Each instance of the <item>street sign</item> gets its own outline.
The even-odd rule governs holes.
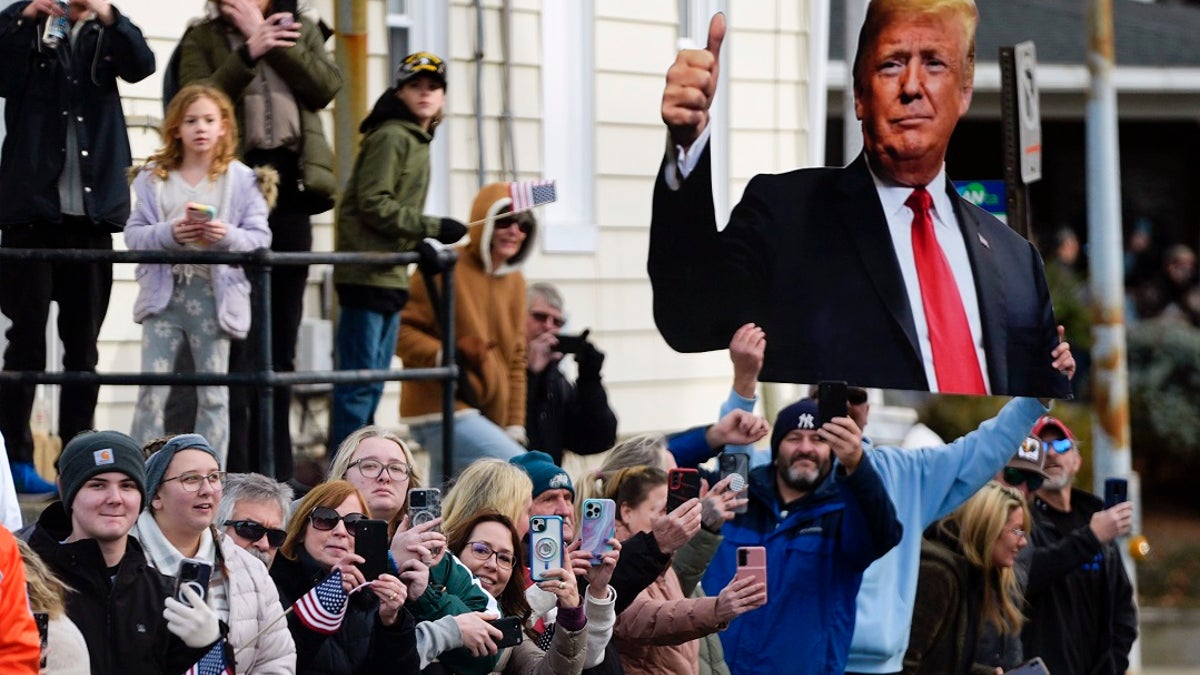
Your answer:
[[[1021,175],[1022,183],[1029,184],[1040,179],[1042,175],[1042,152],[1040,120],[1039,94],[1036,79],[1036,53],[1033,41],[1025,41],[1014,46],[1017,93],[1018,123],[1018,137]]]

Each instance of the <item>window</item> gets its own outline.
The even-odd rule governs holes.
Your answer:
[[[455,68],[450,58],[448,46],[448,4],[442,0],[387,0],[385,17],[388,37],[388,86],[391,86],[396,69],[401,59],[408,54],[417,51],[432,52],[445,60],[449,68]],[[451,213],[449,189],[450,177],[450,160],[449,145],[452,134],[439,133],[430,147],[431,161],[430,183],[425,206],[425,213],[447,215]],[[452,69],[449,78],[453,81],[456,76]],[[443,124],[451,124],[450,115]]]
[[[386,22],[388,33],[389,57],[389,72],[394,73],[401,59],[412,51],[409,47],[411,43],[412,21],[407,0],[388,0]]]

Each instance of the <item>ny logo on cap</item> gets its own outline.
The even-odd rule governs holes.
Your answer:
[[[104,448],[93,452],[94,464],[97,466],[114,464],[113,450],[110,448]]]
[[[815,429],[814,419],[812,413],[804,413],[799,415],[798,419],[797,428],[810,430]]]

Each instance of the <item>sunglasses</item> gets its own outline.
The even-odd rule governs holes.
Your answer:
[[[538,323],[546,323],[547,321],[551,321],[555,327],[562,328],[566,322],[565,318],[542,311],[531,311],[530,316]]]
[[[521,232],[528,235],[532,231],[532,226],[529,221],[512,217],[501,217],[494,220],[494,229],[499,230],[506,229],[515,225],[518,226]]]
[[[1073,442],[1069,439],[1064,438],[1051,441],[1042,441],[1042,445],[1047,452],[1052,451],[1061,454],[1068,452],[1073,448]]]
[[[1018,487],[1024,482],[1030,491],[1036,491],[1043,485],[1044,479],[1042,476],[1019,469],[1011,467],[1004,467],[1002,474],[1004,482],[1013,487]]]
[[[308,518],[314,529],[321,531],[332,531],[340,521],[345,523],[347,532],[352,536],[354,535],[353,524],[368,517],[361,513],[350,513],[342,516],[333,508],[321,506],[315,508]]]
[[[269,547],[273,549],[280,547],[284,543],[287,534],[285,530],[268,527],[254,520],[226,520],[223,526],[232,527],[237,536],[252,542],[257,542],[266,534]]]

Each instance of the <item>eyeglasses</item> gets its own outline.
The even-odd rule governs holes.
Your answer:
[[[342,516],[333,508],[321,506],[315,508],[308,518],[313,528],[319,531],[332,531],[340,521],[346,524],[346,531],[354,537],[353,523],[367,518],[364,514],[355,512]]]
[[[165,483],[178,480],[185,491],[198,492],[202,482],[207,481],[210,486],[214,488],[222,486],[227,474],[225,471],[215,471],[206,475],[201,474],[193,471],[194,472],[186,472],[173,477],[162,479],[161,483]]]
[[[506,229],[514,225],[518,226],[522,233],[529,234],[532,229],[531,223],[527,220],[514,217],[499,217],[494,222],[494,229],[499,230]]]
[[[266,534],[268,546],[273,549],[280,547],[284,543],[287,534],[285,530],[268,527],[256,521],[248,520],[228,520],[224,522],[224,526],[233,528],[237,536],[252,542],[257,542]]]
[[[1069,439],[1064,438],[1050,441],[1042,441],[1042,445],[1047,452],[1053,451],[1059,454],[1065,453],[1071,450],[1074,446],[1073,442]]]
[[[499,567],[510,570],[514,567],[515,562],[515,558],[513,554],[493,550],[488,544],[477,541],[468,542],[468,547],[473,556],[480,561],[486,561],[494,555]]]
[[[409,475],[410,467],[407,463],[397,462],[384,463],[375,459],[365,458],[350,462],[348,467],[357,467],[360,474],[367,479],[379,479],[385,470],[390,478],[396,480],[406,479]]]
[[[531,311],[530,315],[536,322],[545,324],[548,321],[552,322],[555,327],[561,328],[565,325],[566,321],[564,317],[558,316],[542,311]]]
[[[1003,481],[1013,487],[1017,487],[1024,483],[1027,485],[1029,490],[1034,491],[1038,490],[1044,482],[1044,478],[1040,475],[1036,474],[1012,467],[1005,467],[1002,473]]]
[[[1027,533],[1023,529],[1019,528],[1013,528],[1008,531],[1019,539],[1023,539],[1027,538]]]

